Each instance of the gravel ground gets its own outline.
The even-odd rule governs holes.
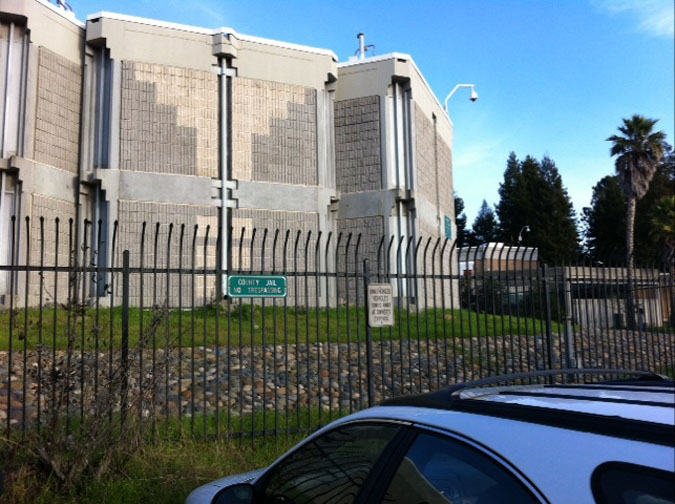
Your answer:
[[[144,415],[188,416],[217,410],[234,417],[255,411],[318,406],[325,410],[346,412],[367,407],[368,381],[366,344],[355,342],[351,344],[322,343],[307,345],[283,345],[260,347],[197,347],[189,349],[130,351],[129,358],[129,399],[141,397]],[[461,381],[498,374],[567,366],[561,359],[562,335],[553,334],[549,363],[546,338],[541,336],[521,336],[440,341],[394,340],[373,343],[373,389],[375,402],[397,395],[425,391]],[[50,409],[54,392],[71,406],[73,414],[91,412],[97,407],[120,408],[121,352],[74,352],[70,355],[46,349],[27,352],[25,362],[23,352],[12,352],[12,371],[8,377],[9,353],[0,353],[0,426],[13,425],[34,422],[38,414],[38,395],[41,415]],[[594,367],[673,371],[673,335],[622,331],[601,331],[574,335],[578,367]]]

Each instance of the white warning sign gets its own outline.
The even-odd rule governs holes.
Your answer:
[[[371,327],[386,327],[394,325],[394,315],[393,292],[391,284],[368,284],[368,304],[369,308],[368,315],[368,322]]]

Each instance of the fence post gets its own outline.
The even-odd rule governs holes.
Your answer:
[[[369,323],[369,309],[368,288],[370,272],[369,271],[369,259],[364,259],[363,267],[364,275],[364,292],[365,308],[366,330],[366,348],[367,370],[367,381],[368,407],[373,407],[374,386],[373,381],[374,377],[373,366],[373,350],[372,329]]]
[[[547,348],[547,354],[548,368],[553,369],[552,326],[551,300],[550,298],[549,279],[548,277],[549,273],[548,266],[544,264],[543,268],[544,272],[543,283],[545,294],[546,326]]]
[[[572,303],[571,282],[570,274],[571,270],[571,266],[563,269],[564,303],[565,307],[564,328],[564,337],[566,361],[566,368],[571,369],[577,367],[575,344],[572,338],[572,313],[573,307]],[[573,375],[568,375],[568,381],[574,381],[576,377]]]
[[[130,256],[129,250],[123,250],[123,257],[122,286],[122,329],[121,352],[121,366],[122,370],[121,383],[121,420],[123,426],[125,422],[127,411],[127,404],[129,369],[128,357],[129,345],[129,312]]]

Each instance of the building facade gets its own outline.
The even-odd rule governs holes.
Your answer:
[[[395,54],[340,63],[332,51],[244,35],[228,28],[212,30],[102,12],[89,16],[85,24],[46,0],[0,0],[0,141],[0,264],[17,264],[40,256],[46,265],[63,260],[106,267],[118,260],[119,251],[130,250],[132,265],[149,267],[157,257],[166,258],[167,266],[213,267],[219,259],[222,269],[268,270],[274,254],[261,238],[262,230],[302,232],[303,246],[325,245],[330,235],[335,245],[339,236],[361,235],[363,255],[375,258],[383,236],[394,236],[414,242],[422,237],[454,239],[452,171],[452,124],[410,56]],[[0,296],[22,291],[22,282],[0,272]],[[103,296],[108,282],[101,276],[82,286],[89,297]],[[320,259],[311,254],[296,267],[313,271]],[[134,285],[130,296],[137,303],[146,295],[140,285]],[[215,283],[205,278],[205,295],[214,296]],[[198,257],[191,258],[191,243],[203,245]],[[173,293],[181,286],[166,283]]]

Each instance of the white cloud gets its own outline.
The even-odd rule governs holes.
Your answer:
[[[592,4],[601,10],[612,14],[625,13],[629,13],[633,15],[637,18],[638,28],[641,31],[654,36],[672,38],[675,33],[675,6],[672,0],[591,0]]]
[[[482,166],[492,161],[497,158],[502,154],[503,148],[506,138],[502,137],[487,140],[483,140],[464,145],[455,145],[455,150],[454,155],[453,166],[466,168]]]

